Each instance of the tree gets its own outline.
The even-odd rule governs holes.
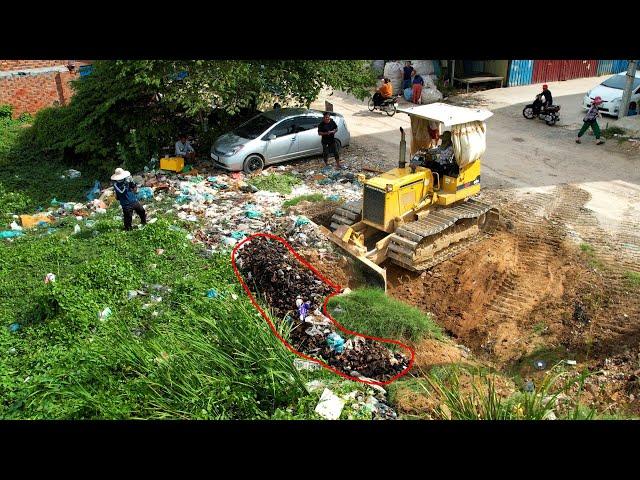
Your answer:
[[[297,60],[254,60],[246,61],[224,60],[151,60],[119,61],[95,61],[92,73],[73,82],[75,93],[68,106],[48,109],[36,117],[31,134],[33,148],[44,149],[60,154],[65,150],[87,162],[103,165],[106,169],[122,163],[131,168],[139,168],[164,145],[170,145],[180,127],[180,121],[200,119],[215,109],[232,121],[239,112],[261,104],[270,105],[275,99],[299,106],[309,106],[317,97],[324,86],[350,93],[361,99],[369,95],[369,90],[375,83],[375,75],[367,61]]]

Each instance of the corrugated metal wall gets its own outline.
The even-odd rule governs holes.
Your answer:
[[[507,85],[510,86],[526,85],[531,84],[532,80],[534,61],[532,60],[512,60],[509,68],[508,81]]]
[[[616,74],[617,73],[626,72],[628,68],[628,60],[614,60],[611,74],[612,73]]]
[[[592,77],[597,75],[597,60],[535,60],[534,64],[532,82],[537,83],[555,81],[560,81],[578,78]]]
[[[600,76],[610,74],[613,72],[613,68],[614,60],[599,60],[598,63],[597,73],[599,77]]]

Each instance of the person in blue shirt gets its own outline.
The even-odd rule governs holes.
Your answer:
[[[403,67],[403,84],[402,88],[403,90],[411,87],[411,83],[413,72],[415,71],[410,61],[406,61],[405,63],[405,67]]]
[[[142,225],[147,225],[146,214],[143,206],[139,203],[136,193],[137,187],[131,178],[130,172],[121,168],[117,168],[111,178],[113,184],[116,197],[120,203],[123,211],[124,228],[128,231],[132,229],[132,221],[134,210],[140,218]]]

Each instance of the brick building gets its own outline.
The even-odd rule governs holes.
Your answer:
[[[13,106],[13,113],[15,118],[24,112],[34,114],[42,108],[54,105],[66,105],[73,93],[69,81],[78,78],[80,66],[90,64],[90,61],[66,60],[0,60],[0,105],[8,104]],[[70,71],[69,64],[74,67]]]

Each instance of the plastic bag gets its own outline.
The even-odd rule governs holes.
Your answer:
[[[152,199],[153,197],[153,190],[149,187],[143,187],[138,190],[137,195],[137,196],[139,200],[143,200]]]
[[[24,235],[23,231],[18,231],[11,230],[7,231],[0,231],[0,239],[12,238],[17,237]]]
[[[92,201],[99,196],[101,188],[100,187],[100,183],[97,179],[89,192],[87,193],[86,197],[88,201]],[[53,206],[53,202],[52,200],[52,204]]]
[[[330,349],[338,353],[342,353],[344,349],[344,345],[345,341],[341,336],[335,333],[331,333],[327,338],[327,343]]]
[[[404,96],[405,100],[410,101],[412,100],[413,93],[412,88],[408,88],[404,89]]]

